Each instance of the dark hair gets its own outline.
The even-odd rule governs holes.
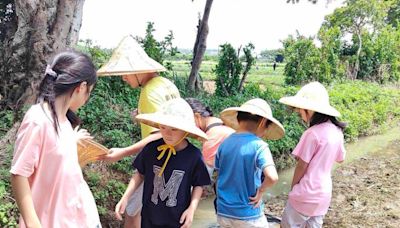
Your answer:
[[[186,102],[190,105],[194,113],[198,113],[203,117],[209,117],[213,116],[213,112],[212,111],[208,106],[206,106],[201,102],[198,99],[194,98],[185,98]]]
[[[342,131],[346,128],[347,124],[347,123],[339,121],[336,117],[331,116],[317,112],[314,112],[314,113],[311,119],[310,123],[310,127],[326,122],[329,120],[335,125],[341,129]]]
[[[257,123],[258,123],[265,117],[262,117],[258,115],[254,115],[250,113],[246,112],[238,111],[237,116],[237,118],[238,122],[245,121],[251,121]],[[267,119],[266,123],[266,127],[268,127],[271,122],[271,121]]]
[[[55,56],[49,64],[46,69],[45,75],[38,88],[38,101],[41,102],[45,101],[48,102],[51,110],[54,123],[54,127],[57,133],[59,124],[55,108],[55,101],[56,97],[69,93],[72,94],[73,90],[81,84],[79,83],[86,81],[88,86],[95,85],[97,78],[95,67],[91,59],[86,55],[82,53],[74,51],[63,51]],[[69,110],[67,112],[67,117],[73,127],[75,127],[80,124],[80,119],[73,111]]]

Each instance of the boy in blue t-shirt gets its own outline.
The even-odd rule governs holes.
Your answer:
[[[221,117],[225,124],[235,129],[237,131],[223,141],[219,148],[216,156],[215,165],[218,172],[217,183],[217,220],[221,227],[268,227],[268,223],[264,215],[264,210],[262,202],[262,196],[266,189],[276,183],[278,179],[277,173],[268,144],[260,138],[276,140],[284,136],[284,130],[281,124],[272,115],[271,109],[266,101],[258,98],[248,101],[239,107],[228,108],[221,112]],[[263,183],[261,179],[262,172],[265,177]]]
[[[141,225],[142,228],[173,227],[190,227],[193,220],[193,216],[203,191],[203,186],[209,185],[211,181],[201,154],[200,150],[187,141],[186,137],[190,136],[198,138],[207,139],[206,134],[196,127],[193,112],[188,103],[181,98],[177,98],[169,101],[164,104],[159,112],[148,114],[140,114],[135,118],[141,122],[148,125],[159,128],[162,138],[147,144],[136,158],[133,165],[137,170],[130,182],[127,189],[115,209],[116,217],[120,219],[125,210],[128,200],[132,194],[143,181],[144,185],[142,202]]]

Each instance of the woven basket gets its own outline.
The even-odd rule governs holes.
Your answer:
[[[83,167],[89,163],[92,162],[96,161],[100,155],[103,155],[108,154],[108,149],[104,146],[92,140],[88,139],[84,140],[81,141],[85,145],[83,146],[78,143],[78,158],[80,166]]]

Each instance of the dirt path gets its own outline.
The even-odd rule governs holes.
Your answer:
[[[324,227],[400,227],[400,139],[391,143],[389,147],[377,152],[339,167],[335,170],[333,178],[333,194],[331,206],[324,220]],[[266,212],[274,215],[281,216],[286,198],[286,196],[281,196],[273,199],[266,203]]]

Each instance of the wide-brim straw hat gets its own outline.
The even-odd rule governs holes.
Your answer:
[[[84,139],[86,140],[81,140],[82,145],[78,143],[78,160],[81,167],[83,167],[89,163],[98,160],[98,157],[102,155],[108,154],[108,149],[104,146],[94,141],[89,139]]]
[[[342,114],[330,105],[328,92],[324,86],[318,82],[312,82],[305,85],[299,90],[295,96],[284,97],[279,100],[279,102],[292,107],[303,109],[311,110],[320,113],[335,117],[338,117]]]
[[[264,137],[266,139],[276,140],[281,138],[285,135],[285,131],[281,123],[273,117],[271,109],[268,103],[264,100],[259,98],[255,98],[248,101],[243,104],[239,107],[231,107],[224,110],[219,114],[221,118],[226,125],[236,130],[239,128],[239,123],[237,119],[237,113],[240,111],[245,112],[265,118],[271,122],[266,130]]]
[[[166,71],[166,68],[148,56],[144,50],[136,40],[130,35],[125,37],[124,37],[117,47],[114,51],[109,61],[100,68],[97,72],[97,76],[118,76],[136,74],[140,74],[154,72],[159,72]]]
[[[154,113],[144,114],[140,114],[136,116],[136,120],[147,125],[157,128],[161,125],[167,126],[187,132],[189,137],[192,137],[201,140],[207,140],[207,135],[200,129],[196,126],[193,111],[188,103],[184,99],[180,98],[175,98],[164,103],[159,111]]]

